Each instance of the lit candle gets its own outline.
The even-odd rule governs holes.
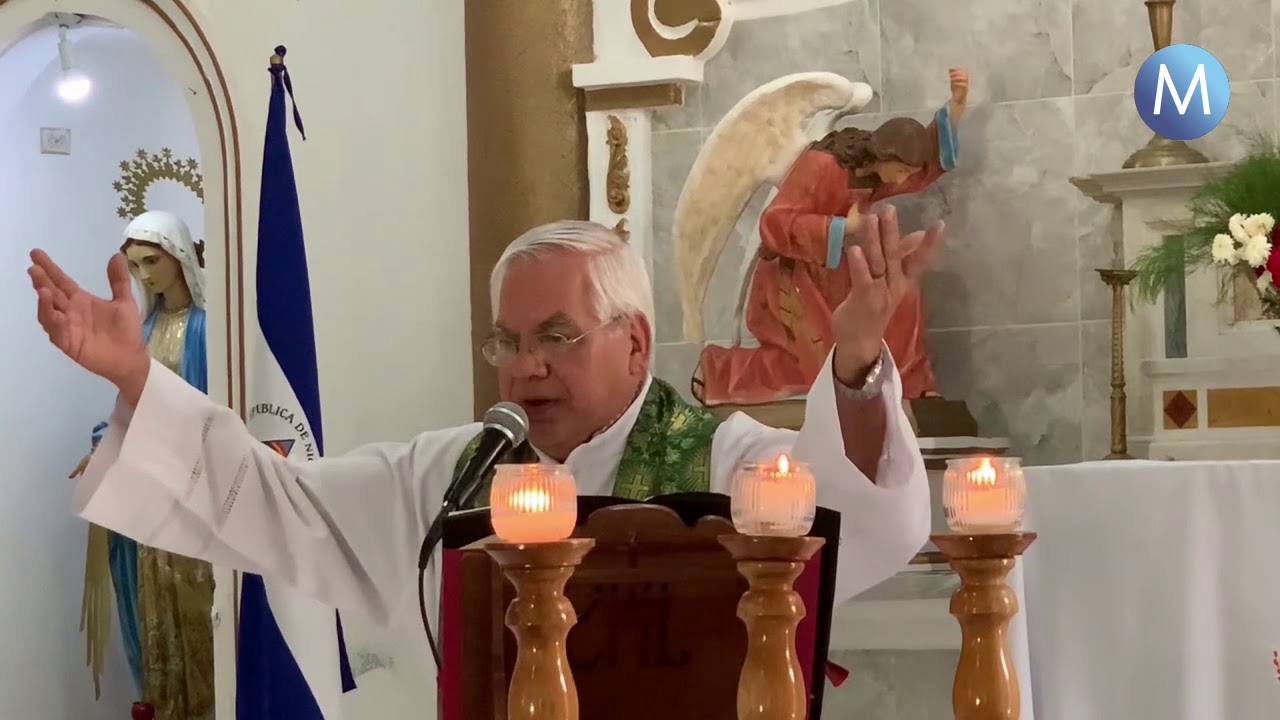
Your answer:
[[[1022,522],[1025,505],[1025,482],[1019,458],[1000,458],[978,457],[950,459],[944,476],[943,501],[947,523],[952,531],[980,533],[1010,532],[1018,529]]]
[[[794,461],[783,453],[773,462],[743,464],[735,473],[731,496],[731,514],[735,527],[740,533],[748,535],[800,537],[808,533],[813,524],[816,508],[815,483],[807,464]]]
[[[551,542],[568,538],[574,530],[577,519],[577,498],[574,478],[566,466],[535,464],[503,464],[497,466],[490,494],[491,520],[495,534],[504,542],[520,544]]]

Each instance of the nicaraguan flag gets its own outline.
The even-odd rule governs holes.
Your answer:
[[[277,47],[270,68],[272,81],[265,141],[259,219],[256,274],[257,323],[250,328],[258,337],[249,337],[250,377],[247,425],[254,436],[284,456],[298,460],[314,460],[324,452],[314,334],[302,225],[289,145],[285,93],[292,97],[292,83],[283,62],[285,47]],[[336,611],[276,582],[246,572],[242,577],[238,636],[236,720],[337,720],[341,718],[340,695],[354,686]],[[292,115],[300,133],[304,133],[296,105]]]

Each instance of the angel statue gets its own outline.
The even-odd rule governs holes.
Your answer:
[[[705,405],[763,404],[807,393],[833,343],[832,312],[850,292],[845,250],[854,242],[862,214],[879,200],[920,191],[957,164],[955,125],[965,111],[969,79],[963,68],[949,70],[951,97],[927,126],[911,118],[893,118],[871,131],[855,128],[832,129],[837,119],[865,107],[872,89],[831,73],[802,73],[781,78],[750,93],[716,127],[697,158],[677,204],[673,234],[681,274],[686,341],[704,341],[702,310],[710,277],[741,213],[759,187],[771,184],[777,191],[759,218],[760,245],[752,262],[735,317],[742,318],[760,346],[744,348],[739,337],[730,347],[704,346],[692,379],[692,394]],[[904,399],[936,396],[936,384],[925,345],[920,289],[912,287],[894,313],[884,339],[902,377]],[[810,142],[809,125],[816,125],[822,139]]]
[[[100,527],[90,525],[81,627],[86,634],[96,693],[101,679],[103,654],[110,628],[110,607],[113,594],[130,671],[144,702],[154,707],[156,720],[212,720],[214,715],[212,611],[214,583],[210,564],[152,548]],[[171,212],[145,211],[128,224],[120,251],[127,257],[131,273],[142,289],[143,335],[150,355],[200,390],[207,391],[203,242],[194,242],[185,223]],[[95,449],[107,430],[105,421],[93,429],[92,445]],[[89,463],[92,449],[71,475],[79,476]]]

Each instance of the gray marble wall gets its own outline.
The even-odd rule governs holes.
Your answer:
[[[947,66],[964,65],[972,74],[971,109],[960,126],[961,166],[923,194],[897,203],[910,230],[939,217],[948,221],[949,237],[924,285],[930,348],[944,396],[967,400],[986,434],[1010,437],[1028,463],[1062,463],[1102,457],[1108,450],[1109,296],[1093,270],[1113,262],[1113,212],[1083,197],[1067,180],[1075,175],[1116,168],[1150,137],[1132,105],[1131,89],[1138,65],[1152,52],[1145,7],[1141,0],[970,0],[855,0],[849,4],[792,16],[739,23],[725,48],[707,67],[705,85],[691,92],[684,107],[664,110],[655,122],[655,287],[658,296],[657,373],[685,388],[698,350],[680,342],[681,315],[668,231],[677,196],[704,136],[747,91],[790,72],[824,70],[869,83],[877,92],[870,108],[851,122],[872,127],[893,114],[926,117],[947,99]],[[1217,161],[1239,158],[1250,135],[1276,132],[1278,59],[1274,44],[1280,30],[1280,0],[1178,0],[1173,40],[1201,45],[1221,59],[1234,86],[1224,124],[1194,145]],[[706,318],[712,339],[728,340],[751,222],[743,222],[743,239],[727,252],[713,282]]]

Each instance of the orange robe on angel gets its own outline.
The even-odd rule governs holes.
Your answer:
[[[753,264],[745,310],[746,325],[760,347],[705,346],[694,377],[694,395],[706,405],[764,403],[793,397],[807,392],[834,342],[832,312],[851,290],[842,232],[845,218],[855,206],[863,213],[876,201],[920,191],[955,166],[956,144],[947,106],[942,107],[928,128],[932,148],[928,163],[901,183],[870,188],[850,188],[851,170],[841,165],[834,154],[811,145],[798,158],[760,218],[760,247]],[[885,341],[902,377],[904,399],[936,393],[936,383],[926,348],[923,309],[919,288],[913,288],[903,297],[886,330]]]

